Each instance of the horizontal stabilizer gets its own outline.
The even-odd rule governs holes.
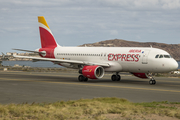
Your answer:
[[[42,51],[43,52],[29,50],[19,49],[12,49],[15,50],[28,52],[32,52],[37,53],[44,55],[42,54],[46,54],[46,53]]]

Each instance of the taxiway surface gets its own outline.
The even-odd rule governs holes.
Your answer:
[[[137,78],[133,76],[121,76],[122,79],[119,83],[118,81],[114,82],[110,80],[111,75],[105,75],[104,79],[98,80],[90,80],[87,82],[80,82],[77,80],[78,74],[65,72],[53,73],[45,72],[47,73],[38,72],[40,73],[34,72],[9,72],[0,71],[0,104],[19,103],[30,103],[37,102],[35,103],[44,102],[51,102],[73,100],[90,98],[103,97],[115,97],[128,99],[129,101],[136,102],[142,102],[163,101],[180,102],[180,78],[174,78],[156,77],[157,85],[148,85],[148,79],[143,79]]]

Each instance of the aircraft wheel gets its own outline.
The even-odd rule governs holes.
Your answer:
[[[84,82],[87,82],[88,80],[87,76],[86,78],[85,76]]]
[[[112,75],[111,78],[112,81],[116,81],[116,75]]]
[[[121,76],[119,75],[112,75],[111,78],[112,81],[120,81],[121,80]]]
[[[119,75],[117,75],[117,81],[120,81],[121,80],[121,76]]]
[[[155,85],[156,83],[156,81],[154,80],[150,80],[149,83],[151,85]]]
[[[157,84],[156,83],[155,79],[154,81],[153,79],[153,85]]]
[[[152,85],[153,81],[151,80],[150,79],[149,84]]]
[[[78,80],[81,82],[85,81],[84,80],[84,76],[83,75],[79,75]]]
[[[88,78],[83,76],[84,75],[79,75],[78,80],[81,82],[86,81],[84,82],[88,81]]]

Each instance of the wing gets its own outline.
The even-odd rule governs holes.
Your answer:
[[[107,63],[97,63],[86,61],[71,60],[59,59],[46,58],[36,57],[22,56],[18,56],[14,55],[15,58],[23,58],[32,59],[34,61],[50,61],[56,63],[54,64],[67,63],[73,64],[88,65],[98,65],[104,67],[109,67],[111,66]]]

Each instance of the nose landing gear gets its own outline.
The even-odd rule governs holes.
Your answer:
[[[149,78],[151,78],[149,82],[150,85],[155,85],[156,84],[156,80],[154,79],[152,74],[149,74]]]
[[[156,83],[156,81],[151,79],[149,82],[150,85],[155,85]]]

